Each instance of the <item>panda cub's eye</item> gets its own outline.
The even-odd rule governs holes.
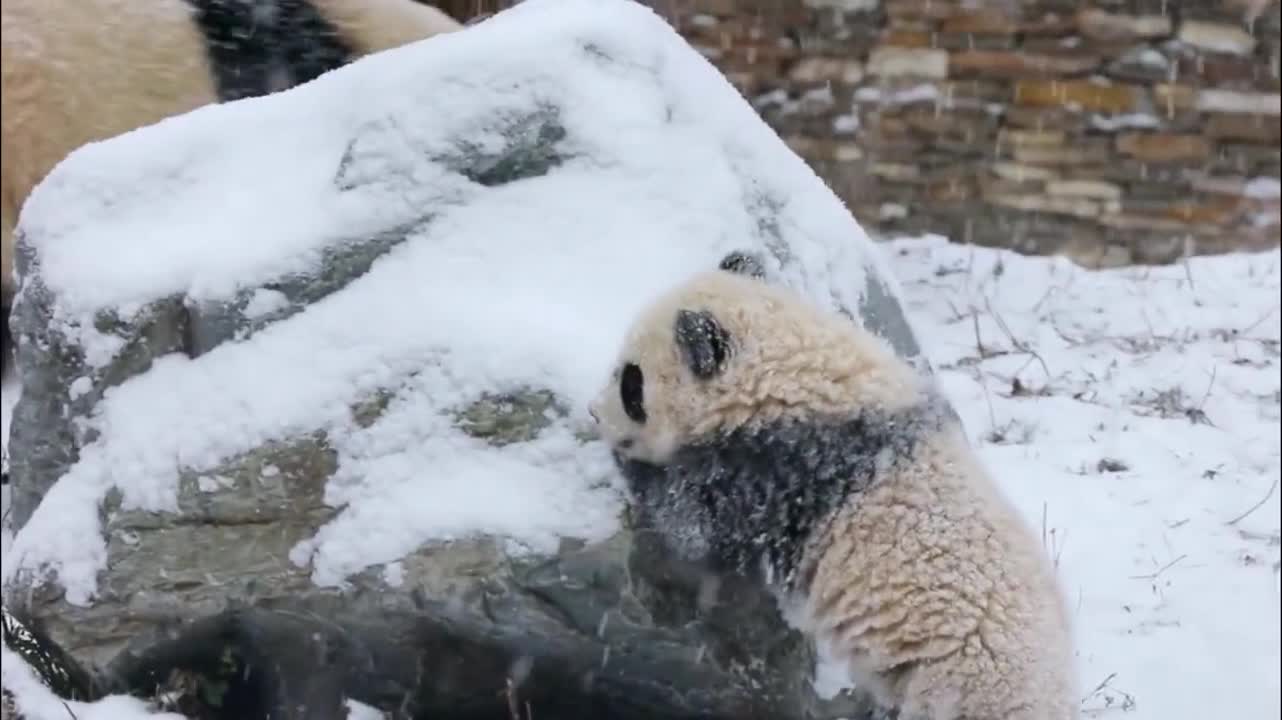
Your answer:
[[[644,376],[639,366],[633,363],[628,363],[623,366],[620,381],[620,398],[626,415],[636,423],[645,423],[647,417],[643,397]]]

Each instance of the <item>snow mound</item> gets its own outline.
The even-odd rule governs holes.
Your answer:
[[[893,242],[891,264],[903,288],[904,302],[922,330],[923,348],[985,462],[1043,540],[1063,579],[1079,646],[1083,717],[1171,720],[1179,718],[1277,718],[1282,710],[1282,632],[1278,590],[1282,439],[1280,395],[1282,251],[1193,258],[1175,265],[1088,272],[1063,259],[1033,258],[926,238]]]
[[[737,249],[761,253],[777,276],[825,306],[857,315],[910,355],[916,349],[876,250],[842,204],[757,116],[718,72],[652,11],[623,0],[530,0],[467,29],[368,57],[288,92],[204,108],[74,152],[31,194],[20,220],[19,353],[54,347],[82,360],[63,384],[31,381],[38,365],[18,359],[27,393],[18,407],[13,448],[17,487],[52,486],[32,513],[16,490],[14,506],[30,516],[13,541],[4,580],[20,570],[51,570],[74,605],[91,602],[108,555],[98,511],[109,490],[120,490],[122,510],[175,511],[181,471],[201,471],[267,443],[325,430],[339,462],[324,499],[342,512],[290,554],[320,585],[336,585],[369,566],[394,561],[427,542],[483,533],[511,538],[516,549],[550,553],[564,536],[598,540],[616,531],[622,495],[605,447],[582,437],[586,403],[606,375],[629,318],[658,292]],[[488,395],[532,389],[551,391],[560,408],[537,437],[496,448],[459,430],[455,411]],[[78,440],[79,458],[55,474],[22,455],[59,422]],[[381,393],[388,395],[385,412],[366,426],[351,409]],[[61,406],[29,390],[36,386],[68,392]],[[162,344],[173,338],[136,376],[136,356]]]

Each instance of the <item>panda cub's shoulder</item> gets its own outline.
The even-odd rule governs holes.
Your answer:
[[[878,338],[855,324],[765,280],[760,261],[736,252],[716,271],[699,275],[658,298],[634,321],[610,381],[590,407],[632,490],[640,522],[657,531],[672,551],[716,569],[758,576],[789,605],[791,618],[829,655],[845,663],[853,680],[910,720],[1064,720],[1075,716],[1075,682],[1068,620],[1052,570],[1037,541],[973,455],[956,421],[929,382]]]

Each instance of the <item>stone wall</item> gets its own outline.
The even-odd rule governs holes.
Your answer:
[[[1003,246],[1029,253],[1063,253],[1089,266],[1167,262],[1189,253],[1274,246],[1279,242],[1279,0],[652,0],[651,6],[664,15],[748,97],[767,121],[844,198],[865,227],[889,234],[936,232],[960,241]],[[467,0],[480,13],[482,0]]]

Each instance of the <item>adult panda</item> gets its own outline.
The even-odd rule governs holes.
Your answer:
[[[960,427],[931,384],[870,332],[762,279],[761,264],[738,252],[724,259],[721,270],[701,274],[658,298],[638,317],[626,338],[615,371],[590,408],[633,493],[641,527],[656,533],[673,552],[718,571],[755,576],[778,596],[786,617],[815,641],[823,654],[844,664],[852,680],[906,720],[1073,720],[1078,700],[1069,615],[1046,553],[970,449]]]
[[[0,301],[4,315],[0,372],[7,371],[11,349],[8,319],[15,288],[13,275],[14,229],[21,208],[31,190],[68,154],[86,143],[105,139],[211,103],[267,94],[306,82],[355,58],[462,28],[460,24],[435,7],[410,0],[4,0],[0,8],[0,69],[2,80],[0,220],[4,228],[0,249]]]

